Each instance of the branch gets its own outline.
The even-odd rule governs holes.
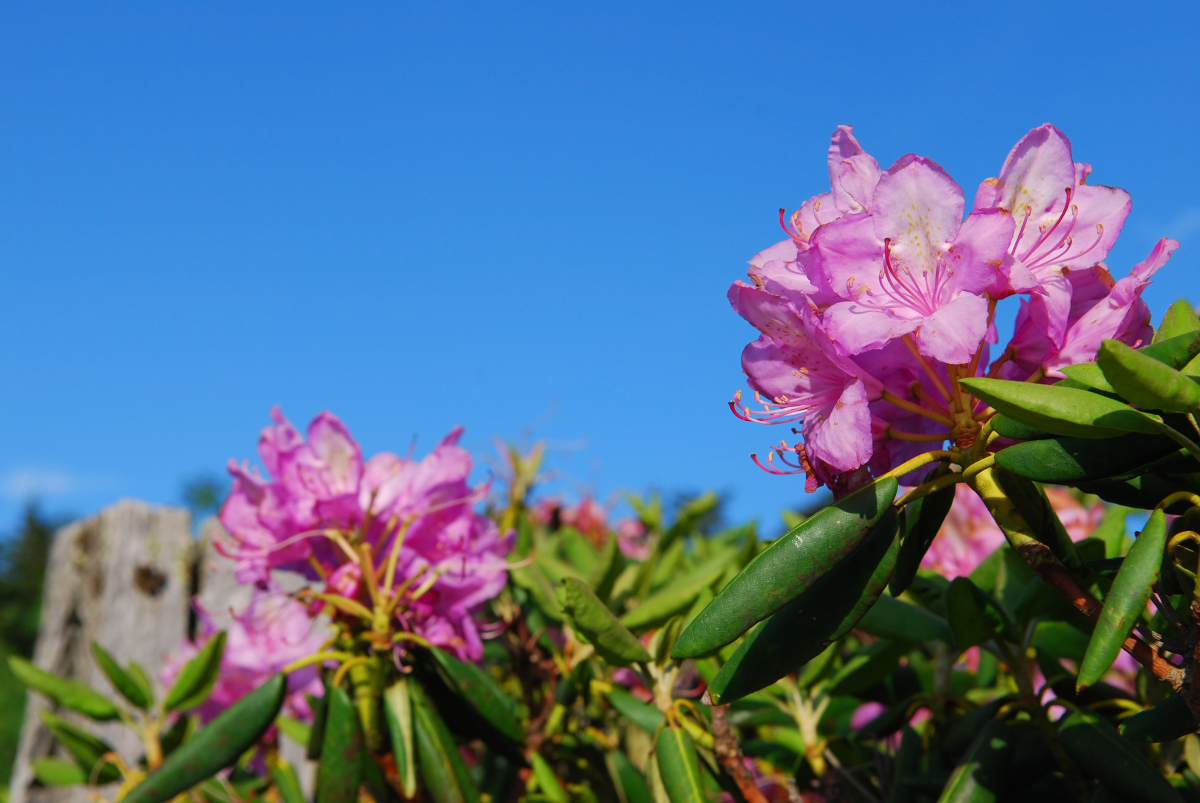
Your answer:
[[[711,706],[711,727],[714,739],[714,751],[721,764],[734,780],[748,803],[768,803],[766,797],[758,787],[753,777],[745,765],[742,753],[736,738],[731,731],[726,716],[728,705]]]

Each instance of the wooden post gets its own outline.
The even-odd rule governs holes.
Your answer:
[[[190,516],[186,510],[154,506],[125,499],[92,518],[63,528],[56,536],[49,555],[39,634],[33,661],[38,667],[88,684],[105,694],[116,696],[91,656],[91,643],[96,640],[123,663],[133,659],[143,666],[155,684],[165,656],[176,650],[187,634],[188,613],[192,586],[193,547]],[[48,788],[39,786],[33,777],[32,761],[61,753],[36,714],[48,706],[40,695],[29,694],[11,787],[11,803],[83,803],[88,800],[86,787]],[[88,721],[86,727],[109,742],[129,762],[142,754],[136,737],[120,723],[99,725]],[[64,716],[82,725],[84,719],[64,711]]]

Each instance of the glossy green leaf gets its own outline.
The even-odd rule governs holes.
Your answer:
[[[1191,332],[1159,341],[1139,349],[1138,353],[1168,366],[1176,370],[1184,369],[1200,352],[1200,332]],[[1115,392],[1115,388],[1111,385],[1098,364],[1093,362],[1064,367],[1063,372],[1070,380],[1102,392]]]
[[[1105,501],[1133,508],[1152,509],[1161,501],[1171,494],[1181,491],[1200,493],[1200,472],[1192,474],[1169,475],[1152,473],[1128,480],[1099,480],[1077,484],[1078,488],[1087,493],[1095,494]],[[1176,514],[1184,512],[1191,503],[1180,502],[1167,509],[1167,514]]]
[[[769,685],[821,654],[829,644],[849,632],[880,597],[890,578],[899,549],[899,541],[895,537],[898,515],[892,507],[857,549],[804,593],[755,628],[742,642],[710,684],[709,692],[716,704],[731,702]]]
[[[625,565],[625,561],[616,534],[611,534],[588,581],[597,597],[607,604],[612,593],[613,588]]]
[[[716,509],[719,504],[719,497],[714,493],[710,491],[688,501],[681,505],[676,515],[675,521],[663,536],[663,546],[668,545],[685,535],[692,533],[702,520]]]
[[[628,692],[619,688],[615,688],[607,693],[607,699],[615,710],[635,725],[650,733],[653,733],[666,722],[663,715],[656,707],[638,699]]]
[[[1081,438],[1109,438],[1129,432],[1155,434],[1159,431],[1155,422],[1144,414],[1123,403],[1092,392],[1060,386],[982,378],[962,379],[961,384],[982,400],[1000,412],[1026,425],[1052,434]]]
[[[677,658],[697,657],[710,653],[731,642],[761,621],[803,595],[854,551],[891,508],[898,484],[894,478],[886,478],[852,493],[812,516],[762,552],[716,596],[712,603],[693,620],[676,643],[673,654]]]
[[[951,486],[910,503],[904,507],[901,528],[902,540],[895,570],[889,585],[891,594],[898,597],[910,586],[924,557],[941,527],[954,501],[956,488]],[[925,483],[935,479],[940,473],[936,469],[925,476]]]
[[[1070,713],[1060,722],[1060,742],[1065,752],[1088,774],[1095,778],[1110,791],[1144,803],[1182,803],[1182,799],[1154,765],[1149,762],[1142,751],[1121,737],[1113,726],[1092,712],[1080,709]]]
[[[364,762],[368,759],[361,723],[353,701],[348,693],[342,687],[334,687],[331,692],[324,731],[321,762],[318,766],[315,803],[337,803],[356,800],[358,792],[363,780]]]
[[[1001,413],[997,413],[989,420],[994,432],[1009,439],[1021,441],[1035,440],[1052,436],[1047,433],[1021,423]]]
[[[510,697],[484,669],[473,663],[466,663],[435,647],[430,647],[429,652],[436,662],[444,680],[456,692],[503,735],[518,742],[524,741],[525,729],[521,721],[520,708],[517,702]]]
[[[184,666],[164,700],[164,709],[168,711],[186,711],[201,705],[208,697],[218,677],[226,640],[225,631],[220,631],[209,639],[196,655]]]
[[[1193,333],[1200,330],[1200,319],[1187,301],[1181,299],[1170,305],[1164,314],[1158,328],[1153,337],[1153,343],[1158,343],[1168,339]]]
[[[663,784],[672,803],[706,803],[707,799],[704,789],[699,762],[694,743],[687,731],[678,726],[667,726],[660,730],[655,741],[655,757]]]
[[[1113,388],[1125,399],[1138,407],[1184,413],[1200,411],[1200,384],[1177,370],[1139,352],[1116,340],[1104,340],[1098,352],[1096,361]]]
[[[282,734],[293,742],[301,746],[307,746],[311,738],[311,730],[310,726],[299,720],[285,715],[281,715],[276,719],[276,724]]]
[[[1079,671],[1077,690],[1081,691],[1100,680],[1112,666],[1138,619],[1145,610],[1153,590],[1152,586],[1158,580],[1166,541],[1166,523],[1163,511],[1156,510],[1126,556],[1105,600]]]
[[[425,789],[432,803],[479,803],[479,794],[450,732],[445,723],[420,684],[414,682],[408,687],[413,716],[413,726],[420,783]]]
[[[998,637],[1016,642],[1014,628],[999,603],[964,576],[952,580],[946,592],[946,605],[949,623],[959,650],[964,650]]]
[[[132,675],[122,668],[113,656],[97,643],[93,642],[91,646],[94,658],[97,664],[113,686],[127,701],[141,709],[147,709],[152,701],[148,687],[144,684],[146,680],[143,673],[140,682]]]
[[[618,750],[612,750],[605,754],[606,764],[618,796],[620,803],[652,803],[651,793],[646,780],[624,753]]]
[[[565,789],[553,770],[540,754],[535,753],[530,756],[530,762],[538,791],[551,803],[568,803],[569,798]]]
[[[922,642],[938,640],[953,643],[953,636],[947,620],[925,609],[886,595],[881,595],[874,605],[857,624],[859,630],[881,638]]]
[[[270,763],[270,771],[271,777],[282,803],[305,803],[300,783],[293,766],[280,756]]]
[[[259,740],[276,718],[287,691],[286,675],[278,674],[219,714],[207,725],[165,759],[163,764],[125,797],[121,803],[164,803],[234,763],[248,748]]]
[[[396,766],[396,771],[405,797],[411,799],[416,793],[416,768],[414,754],[414,741],[412,711],[409,692],[409,679],[402,677],[384,691],[384,711],[392,748],[392,753]]]
[[[1002,722],[994,721],[984,727],[963,756],[939,798],[937,803],[993,803],[999,798],[1008,782],[1013,750],[1008,728]]]
[[[60,706],[75,711],[98,721],[108,721],[119,718],[119,711],[112,702],[84,684],[74,681],[65,680],[34,666],[25,659],[15,656],[9,656],[8,663],[10,670],[17,680],[32,690],[42,694]]]
[[[113,748],[107,743],[88,732],[47,711],[39,711],[39,716],[52,735],[72,757],[86,775],[89,780],[94,779],[96,783],[103,785],[120,780],[122,776],[117,766],[103,758],[106,754],[113,752]]]
[[[620,622],[632,631],[644,630],[659,626],[675,615],[685,612],[702,592],[713,585],[736,559],[740,550],[736,546],[718,550],[678,579],[669,583],[640,602],[637,607],[620,617]]]
[[[586,584],[573,578],[564,578],[559,588],[559,602],[577,633],[594,646],[598,655],[614,666],[626,666],[636,662],[649,662],[652,658],[638,640],[596,596]]]
[[[996,452],[996,464],[1020,476],[1036,481],[1060,484],[1071,484],[1116,476],[1177,452],[1180,447],[1168,437],[1133,434],[1103,440],[1059,437],[1022,442]]]
[[[1185,698],[1179,694],[1173,694],[1152,707],[1146,709],[1122,721],[1119,728],[1121,736],[1134,741],[1159,742],[1172,741],[1196,732],[1200,725],[1193,716]]]
[[[1121,557],[1126,536],[1126,520],[1130,509],[1117,505],[1109,505],[1104,508],[1103,518],[1101,522],[1092,533],[1090,537],[1097,538],[1105,544],[1105,557],[1109,559]]]
[[[51,787],[56,787],[89,784],[89,778],[87,774],[77,763],[63,759],[43,758],[32,761],[32,768],[34,776],[41,784]]]

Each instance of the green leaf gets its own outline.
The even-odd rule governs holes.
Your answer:
[[[39,711],[39,716],[53,736],[73,758],[89,779],[95,778],[95,782],[102,785],[119,781],[122,776],[117,766],[104,758],[106,754],[113,752],[113,748],[101,739],[47,711]]]
[[[670,544],[682,536],[692,533],[702,520],[706,516],[716,509],[720,501],[718,496],[710,491],[685,503],[679,508],[675,521],[663,536],[663,546]]]
[[[951,581],[946,593],[946,605],[950,627],[960,651],[998,637],[1014,642],[1018,641],[1013,627],[1002,607],[986,593],[965,577],[959,577]]]
[[[122,668],[113,656],[97,643],[92,641],[92,650],[94,658],[97,664],[113,686],[127,701],[139,708],[146,709],[151,705],[152,698],[144,684],[146,680],[143,674],[140,682]]]
[[[218,677],[226,640],[225,631],[220,631],[209,639],[196,655],[186,664],[167,694],[163,704],[166,711],[182,711],[189,710],[203,704],[208,697]]]
[[[769,685],[820,655],[832,642],[849,632],[880,597],[889,580],[897,558],[899,543],[895,537],[898,515],[894,508],[890,508],[859,547],[798,598],[789,603],[752,631],[742,642],[709,685],[709,692],[716,704],[731,702]]]
[[[900,660],[910,649],[907,643],[881,640],[853,657],[834,676],[830,682],[829,691],[832,696],[855,695],[881,681],[892,673],[898,665]]]
[[[1086,483],[1080,483],[1076,486],[1086,493],[1094,494],[1108,502],[1134,508],[1151,509],[1169,495],[1181,491],[1200,493],[1200,472],[1190,474],[1172,475],[1150,473],[1128,480],[1098,480]],[[1169,514],[1183,513],[1192,503],[1184,501],[1176,503],[1165,511]]]
[[[322,697],[306,694],[306,698],[313,713],[313,720],[310,730],[310,736],[306,750],[306,758],[311,761],[320,760],[324,737],[324,731],[327,718],[329,700],[331,699],[330,678],[326,676],[322,681],[324,689]]]
[[[384,695],[384,708],[386,722],[391,739],[392,753],[396,766],[396,770],[405,799],[412,799],[416,791],[416,782],[412,709],[410,699],[408,678],[401,676],[398,680],[386,689]]]
[[[704,589],[709,588],[737,558],[740,551],[736,546],[719,550],[714,554],[702,561],[685,575],[653,593],[620,618],[621,623],[633,631],[646,630],[661,625],[672,617],[687,610]]]
[[[271,777],[282,803],[305,803],[299,780],[292,766],[284,758],[278,757],[270,765]]]
[[[337,803],[356,800],[363,779],[364,763],[368,758],[360,720],[350,695],[340,686],[332,689],[323,736],[322,757],[318,767],[315,803]]]
[[[1158,328],[1153,337],[1153,343],[1158,343],[1168,339],[1192,333],[1200,329],[1200,319],[1187,301],[1180,299],[1169,306],[1162,319]]]
[[[524,741],[525,729],[521,721],[519,704],[509,696],[485,670],[474,664],[466,663],[435,647],[430,647],[429,652],[435,661],[446,684],[503,735],[519,743]]]
[[[655,707],[638,699],[624,689],[614,688],[606,694],[609,702],[616,711],[635,725],[652,734],[666,722],[662,713]]]
[[[1096,778],[1102,786],[1110,791],[1144,803],[1183,803],[1182,799],[1154,765],[1149,762],[1142,752],[1120,736],[1113,726],[1092,712],[1081,709],[1068,714],[1060,723],[1060,742],[1065,752],[1088,774]]]
[[[242,754],[259,740],[276,718],[287,691],[286,675],[277,674],[218,715],[206,726],[164,760],[163,764],[125,797],[121,803],[164,803],[234,763]]]
[[[537,565],[527,565],[511,569],[509,574],[515,584],[529,592],[535,603],[547,617],[556,622],[561,622],[563,618],[563,613],[556,599],[554,584]]]
[[[1092,533],[1090,537],[1097,538],[1105,544],[1105,558],[1112,559],[1120,557],[1123,550],[1127,530],[1126,520],[1130,509],[1118,505],[1109,505],[1104,508],[1102,521]]]
[[[1179,451],[1178,445],[1168,437],[1132,434],[1104,440],[1058,437],[1019,443],[996,452],[996,464],[1020,476],[1036,481],[1059,484],[1069,484],[1117,476]]]
[[[1200,352],[1200,332],[1191,332],[1154,343],[1138,350],[1139,354],[1151,358],[1176,370],[1183,370]],[[1094,362],[1088,362],[1062,368],[1063,372],[1071,380],[1102,392],[1115,392],[1115,388],[1111,385],[1098,364]]]
[[[627,666],[636,662],[649,662],[652,658],[634,635],[612,613],[584,583],[574,578],[564,578],[559,588],[559,602],[577,632],[595,647],[597,654],[614,666]]]
[[[655,741],[655,756],[662,782],[672,803],[708,803],[701,776],[699,761],[693,741],[688,733],[682,727],[676,726],[667,726],[660,730]]]
[[[990,420],[993,431],[1004,437],[1014,440],[1023,441],[1035,440],[1048,437],[1048,433],[1027,426],[1001,413],[997,413]]]
[[[894,478],[889,477],[857,490],[814,515],[759,554],[746,568],[724,587],[709,606],[692,621],[676,643],[672,655],[677,658],[697,657],[708,654],[733,641],[754,625],[800,597],[858,547],[891,508],[898,485]]]
[[[874,605],[857,624],[857,629],[880,638],[921,642],[940,640],[949,643],[953,643],[953,635],[946,619],[919,607],[886,595],[881,595]]]
[[[551,803],[568,803],[569,798],[566,791],[550,766],[540,754],[534,753],[529,757],[538,791]]]
[[[996,467],[990,470],[1011,504],[1031,528],[1036,538],[1051,549],[1055,556],[1067,567],[1074,570],[1083,570],[1083,562],[1073,542],[1043,490],[1033,482],[1012,473],[1001,467]]]
[[[1116,340],[1104,340],[1100,348],[1096,360],[1108,381],[1124,399],[1141,408],[1187,413],[1200,412],[1200,384],[1171,367],[1143,354]]]
[[[1001,722],[993,721],[983,728],[961,759],[939,798],[937,803],[992,803],[998,799],[1009,779],[1013,750],[1008,727]]]
[[[1081,691],[1100,680],[1111,667],[1140,616],[1145,610],[1152,592],[1152,586],[1158,580],[1166,541],[1166,527],[1165,516],[1161,510],[1154,510],[1147,524],[1125,558],[1105,600],[1079,671],[1077,690]]]
[[[1195,732],[1200,725],[1193,716],[1184,697],[1178,694],[1173,694],[1152,707],[1146,709],[1122,721],[1119,730],[1121,736],[1134,741],[1159,742],[1173,741]]]
[[[892,596],[899,596],[910,586],[923,558],[941,527],[954,501],[956,488],[952,486],[905,505],[902,522],[902,540],[895,571],[889,585]],[[942,474],[936,469],[926,476],[924,481],[928,482]]]
[[[413,715],[413,725],[420,782],[427,792],[432,803],[479,803],[479,795],[448,728],[419,683],[412,682],[409,687],[410,699]]]
[[[15,656],[9,656],[8,663],[11,672],[20,682],[32,690],[42,694],[60,706],[75,711],[98,721],[110,721],[120,717],[119,711],[112,702],[84,684],[74,681],[65,680],[34,666],[25,659]]]
[[[43,758],[32,761],[32,768],[35,778],[44,786],[57,787],[89,784],[89,776],[77,763],[63,759]]]
[[[1158,434],[1157,424],[1153,419],[1121,402],[1089,391],[1060,386],[982,378],[962,379],[960,384],[998,411],[1026,425],[1052,434],[1082,438],[1109,438],[1129,432]]]
[[[606,764],[618,796],[620,803],[652,803],[651,793],[646,780],[624,753],[618,750],[613,750],[606,753]]]
[[[610,600],[613,588],[625,565],[624,557],[620,550],[618,537],[613,533],[609,538],[588,581],[597,597],[607,604]]]
[[[298,720],[285,715],[281,715],[276,719],[276,724],[282,734],[298,745],[306,747],[311,738],[311,728],[306,724]]]

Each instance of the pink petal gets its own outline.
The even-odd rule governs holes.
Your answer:
[[[1007,249],[1013,235],[1013,220],[1010,214],[998,209],[971,212],[962,224],[950,252],[951,268],[954,273],[948,284],[949,290],[980,293],[997,283],[1001,266],[1006,264]],[[1010,274],[1015,264],[1007,260]]]
[[[841,125],[833,134],[829,150],[828,163],[834,204],[842,213],[858,213],[868,208],[880,174],[878,163],[863,150],[853,135],[851,126]]]
[[[863,465],[870,460],[873,450],[873,440],[871,434],[871,420],[865,388],[859,380],[847,385],[841,397],[824,411],[811,413],[806,417],[802,428],[806,450],[812,458],[823,461],[839,471],[848,471]]]
[[[323,475],[330,491],[336,494],[357,493],[363,467],[361,449],[342,422],[329,412],[322,412],[310,423],[308,431],[309,442],[324,465]]]
[[[812,239],[812,248],[815,259],[814,267],[826,285],[842,299],[854,299],[863,293],[884,296],[879,284],[879,276],[884,267],[883,240],[876,236],[875,224],[871,216],[863,216],[856,219],[844,219],[826,224],[817,229]]]
[[[881,178],[874,194],[872,215],[878,239],[891,241],[892,258],[898,269],[907,268],[916,276],[936,274],[938,268],[938,259],[945,251],[945,244],[956,237],[962,222],[965,203],[962,190],[939,165],[925,158],[908,155],[897,161]]]
[[[917,348],[923,355],[948,364],[967,364],[980,345],[987,328],[988,303],[982,296],[963,294],[924,319],[916,336]]]
[[[889,310],[866,307],[854,302],[847,301],[832,305],[822,316],[828,335],[840,352],[851,355],[880,348],[891,341],[916,330],[921,324],[921,318],[907,309]],[[986,324],[986,312],[983,320]]]
[[[1031,216],[1029,225],[1035,233],[1042,212],[1065,197],[1065,190],[1075,185],[1075,167],[1072,160],[1070,143],[1063,133],[1048,123],[1032,130],[1012,148],[1002,168],[998,181],[989,180],[984,182],[976,196],[977,209],[981,200],[987,201],[986,207],[1001,207],[1012,213],[1019,229],[1026,208],[1030,208]]]

